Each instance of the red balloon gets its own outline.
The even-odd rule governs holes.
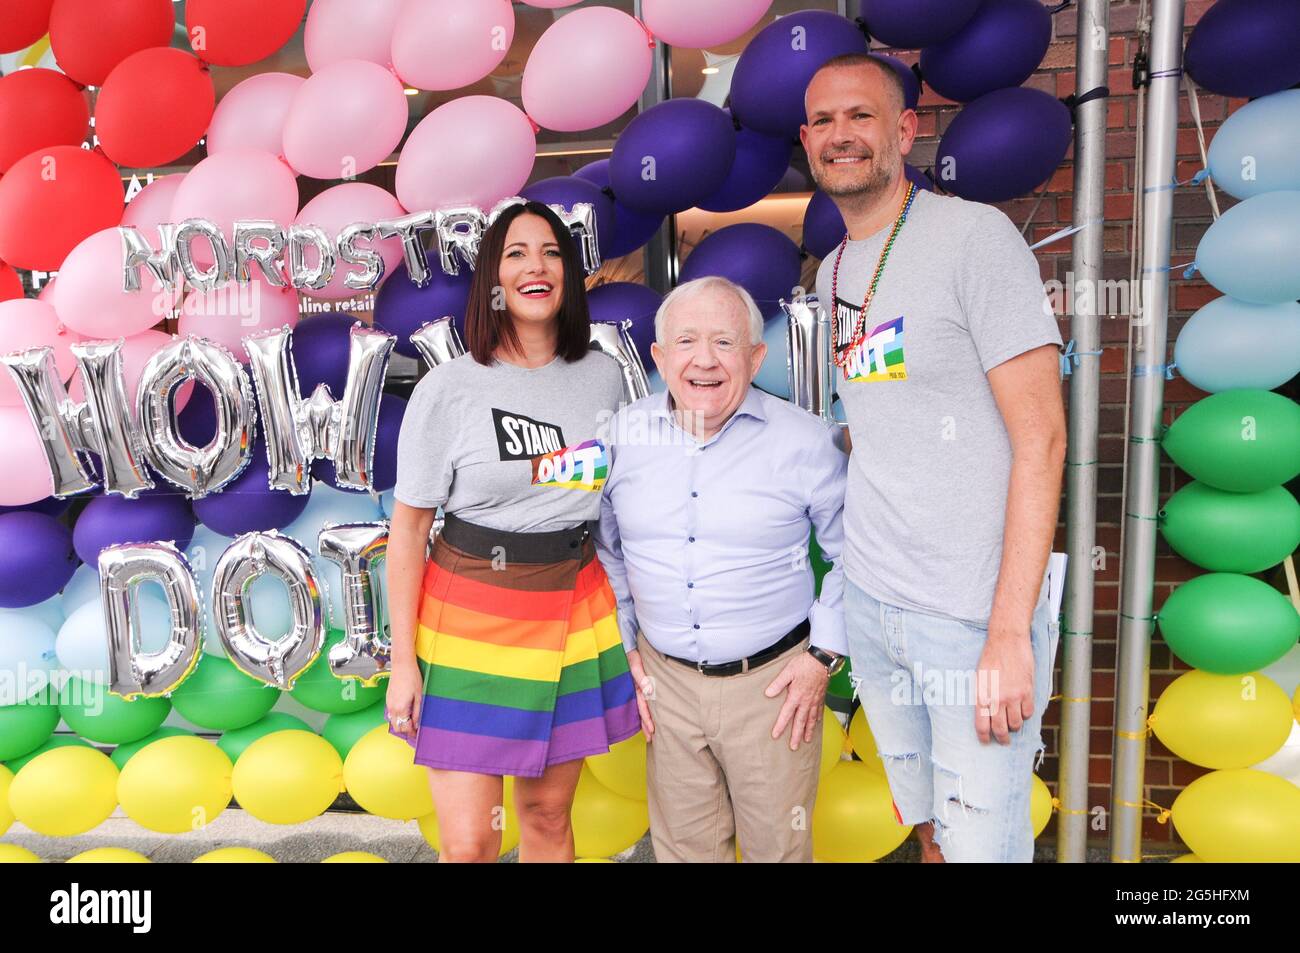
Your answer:
[[[302,23],[307,0],[188,0],[186,7],[187,33],[191,47],[199,58],[208,63],[224,66],[242,66],[262,60],[280,49],[295,33]]]
[[[169,46],[176,24],[171,0],[54,0],[49,23],[51,47],[59,67],[73,79],[85,85],[102,85],[113,68],[134,52],[152,47]]]
[[[57,270],[73,247],[93,233],[119,224],[124,210],[124,187],[118,171],[102,153],[73,146],[55,146],[28,154],[14,163],[0,180],[0,259],[20,269]]]
[[[53,0],[0,0],[0,53],[14,52],[26,48],[38,40],[47,32]]]
[[[33,151],[55,145],[81,145],[88,131],[89,113],[86,96],[77,84],[59,71],[40,68],[20,70],[0,78],[0,175],[21,157]]]
[[[137,168],[163,165],[182,156],[197,144],[204,134],[214,111],[215,91],[209,71],[197,58],[182,50],[159,47],[134,53],[115,68],[103,85],[96,106],[96,132],[106,155],[120,165]]]
[[[15,270],[7,264],[0,262],[0,301],[12,300],[24,297],[24,290],[20,278]]]

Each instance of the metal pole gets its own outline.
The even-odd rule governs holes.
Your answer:
[[[665,294],[675,286],[678,275],[678,265],[675,214],[669,214],[644,249],[644,262],[645,284],[660,294]],[[671,97],[671,50],[662,40],[656,39],[651,78],[639,101],[639,114]],[[639,19],[643,19],[643,0],[634,0],[634,15]]]
[[[1139,284],[1141,307],[1133,341],[1128,467],[1125,477],[1124,547],[1121,556],[1121,593],[1118,648],[1111,819],[1111,859],[1116,862],[1140,861],[1149,688],[1150,642],[1154,626],[1153,597],[1164,372],[1166,357],[1173,191],[1166,184],[1175,181],[1176,133],[1183,36],[1184,0],[1154,0],[1151,36],[1149,107],[1145,129],[1146,153],[1144,168],[1142,275]]]
[[[1057,832],[1057,862],[1085,863],[1089,817],[1088,788],[1095,569],[1093,559],[1096,531],[1097,456],[1100,372],[1100,320],[1106,308],[1098,292],[1102,278],[1107,99],[1098,98],[1079,105],[1076,112],[1073,211],[1074,234],[1069,289],[1084,289],[1092,294],[1073,294],[1070,327],[1078,358],[1069,380],[1069,424],[1066,481],[1067,504],[1066,529],[1068,564],[1064,604],[1063,659],[1058,797],[1061,803]],[[1108,0],[1081,0],[1077,12],[1076,95],[1080,96],[1107,84],[1109,35]]]

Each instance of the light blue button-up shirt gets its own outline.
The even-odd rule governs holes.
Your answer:
[[[830,652],[847,655],[842,606],[842,516],[848,457],[834,444],[834,426],[787,402],[751,387],[737,412],[709,439],[701,443],[676,423],[667,393],[654,394],[630,404],[613,417],[605,436],[611,457],[596,538],[599,556],[618,600],[618,618],[625,649],[635,649],[638,627],[655,650],[687,660],[720,663],[751,656],[774,643],[807,617],[811,623],[811,644]],[[820,597],[814,601],[814,579],[807,552],[810,527],[831,569],[823,579]]]

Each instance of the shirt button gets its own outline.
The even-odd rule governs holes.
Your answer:
[[[693,588],[694,584],[693,582],[688,582],[687,584],[688,588]]]
[[[691,492],[691,497],[694,498],[698,497],[698,492],[694,491]]]
[[[698,623],[694,624],[693,623],[693,628],[697,630],[700,629],[700,625]]]
[[[695,537],[694,536],[690,536],[689,538],[688,536],[688,541],[693,543],[695,541]]]

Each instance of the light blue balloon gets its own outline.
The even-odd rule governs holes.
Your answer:
[[[204,650],[225,657],[225,652],[214,624],[212,610],[213,603],[212,582],[217,562],[232,540],[200,524],[196,529],[186,554],[194,574],[203,611]],[[246,605],[260,634],[269,639],[277,639],[288,632],[292,624],[292,616],[286,588],[274,577],[265,574],[254,581],[247,594]]]
[[[1253,101],[1240,108],[1222,124],[1213,137],[1208,150],[1208,165],[1215,184],[1234,197],[1242,199],[1269,192],[1300,189],[1300,88],[1272,94]]]
[[[318,551],[317,539],[319,532],[327,523],[374,522],[386,518],[379,502],[367,493],[341,491],[321,481],[314,481],[310,499],[304,512],[281,532],[303,544],[314,556]],[[341,628],[344,623],[341,596],[341,571],[335,563],[316,556],[312,562],[321,584],[322,607],[327,614],[326,622],[332,628]],[[268,634],[262,629],[259,619],[259,631]]]
[[[1194,314],[1178,335],[1174,353],[1178,371],[1195,386],[1210,393],[1239,388],[1273,390],[1300,372],[1300,304],[1293,301],[1263,305],[1222,297],[1209,303]]]
[[[382,512],[386,517],[391,518],[395,500],[395,495],[394,490],[390,489],[381,493],[379,502]]]
[[[649,393],[653,394],[658,393],[665,393],[667,388],[665,383],[657,368],[652,366],[647,371]]]
[[[22,610],[0,611],[0,677],[4,683],[0,688],[0,705],[11,705],[23,702],[46,686],[59,665],[55,649],[56,633],[38,614]]]
[[[788,400],[790,395],[787,365],[788,359],[788,323],[783,313],[770,319],[764,325],[763,340],[767,347],[767,354],[752,383],[767,392]]]
[[[61,594],[57,594],[40,603],[20,609],[0,609],[0,614],[8,612],[26,613],[31,617],[38,618],[56,632],[61,626],[65,618],[62,608],[63,602]]]
[[[105,684],[109,681],[108,664],[108,635],[100,600],[96,599],[84,603],[69,616],[59,631],[55,643],[59,664],[66,670],[84,681]],[[138,600],[142,647],[147,651],[158,651],[166,645],[170,636],[171,614],[157,584],[142,584],[138,592]]]
[[[1205,279],[1225,294],[1245,301],[1263,304],[1293,301],[1300,298],[1300,191],[1280,191],[1254,196],[1227,211],[1206,231],[1197,249],[1196,262]]]
[[[89,563],[82,563],[74,572],[72,577],[65,586],[60,597],[60,608],[65,619],[86,602],[99,597],[99,578],[97,568]]]

